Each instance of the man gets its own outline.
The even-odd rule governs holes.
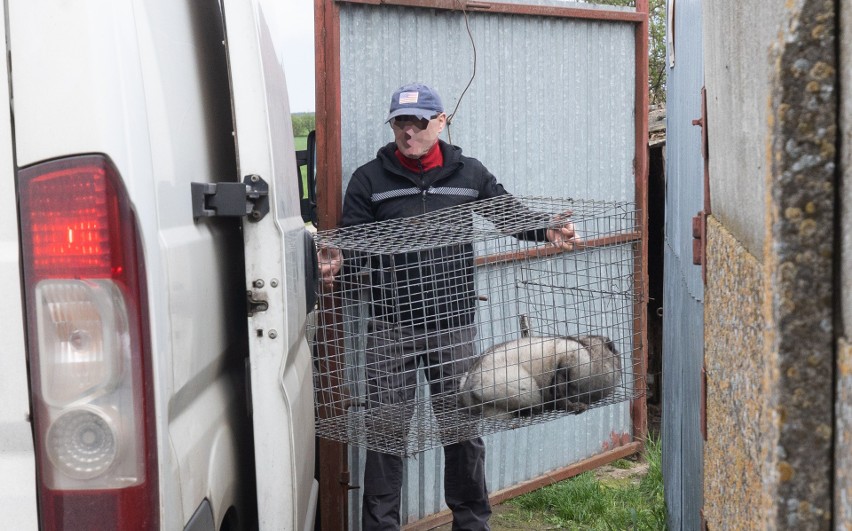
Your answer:
[[[418,362],[423,363],[433,399],[455,395],[459,379],[474,361],[474,317],[476,296],[473,292],[473,250],[471,245],[453,245],[394,256],[393,289],[383,287],[387,282],[373,282],[366,368],[369,404],[410,404],[413,399]],[[403,85],[392,94],[388,118],[395,140],[379,150],[376,158],[354,171],[343,201],[342,226],[348,226],[413,216],[475,201],[509,194],[479,160],[462,155],[462,150],[438,139],[448,121],[439,94],[424,84]],[[453,514],[453,530],[487,530],[491,512],[485,480],[485,447],[481,438],[445,445],[445,499]],[[403,460],[398,456],[368,451],[364,474],[362,526],[364,530],[398,529]],[[564,217],[560,227],[515,236],[526,239],[543,239],[569,250],[576,241],[573,225]],[[321,274],[325,287],[332,286],[343,261],[339,250],[322,249],[318,252]],[[399,437],[403,438],[411,412],[409,407],[398,422]],[[388,275],[380,262],[369,267],[374,275]],[[518,204],[519,211],[529,214]]]

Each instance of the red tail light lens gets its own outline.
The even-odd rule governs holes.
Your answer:
[[[119,206],[113,187],[108,181],[106,169],[97,165],[88,165],[81,167],[58,168],[51,172],[34,177],[29,184],[29,202],[30,210],[25,213],[29,220],[33,273],[40,278],[65,278],[85,277],[108,278],[120,275],[123,259],[121,247],[116,248],[111,245],[118,235],[109,233],[118,229],[109,221],[117,219]]]
[[[47,530],[111,529],[151,530],[159,526],[156,448],[142,259],[138,254],[136,220],[118,173],[105,156],[86,156],[59,160],[26,168],[18,171],[31,383],[38,464],[41,527]]]

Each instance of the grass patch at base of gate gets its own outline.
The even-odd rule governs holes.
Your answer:
[[[666,519],[661,462],[661,445],[658,438],[649,438],[646,443],[646,451],[643,463],[623,459],[606,466],[521,496],[505,503],[507,511],[501,511],[499,518],[508,530],[515,527],[512,522],[527,529],[614,530],[666,530]],[[492,528],[498,523],[492,520]]]

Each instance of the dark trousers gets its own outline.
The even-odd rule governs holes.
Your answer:
[[[475,351],[474,344],[475,328],[467,327],[446,331],[411,328],[386,327],[372,323],[366,354],[366,366],[368,407],[380,409],[384,406],[401,407],[402,414],[393,416],[393,422],[379,422],[385,431],[397,431],[396,438],[402,443],[405,439],[408,421],[413,413],[418,363],[422,363],[429,381],[433,404],[441,400],[441,408],[454,399],[459,379],[474,361]],[[445,501],[453,513],[453,530],[489,531],[488,521],[491,511],[485,479],[485,448],[481,437],[444,445],[445,468],[444,481]],[[363,487],[362,527],[363,531],[384,530],[397,530],[400,526],[400,495],[403,473],[402,457],[368,450],[365,468]],[[449,433],[453,426],[445,426]]]
[[[481,531],[490,529],[488,523],[491,512],[485,480],[485,447],[481,438],[444,446],[445,465],[444,484],[446,502],[453,514],[453,530]],[[400,526],[400,493],[402,481],[402,457],[368,451],[365,470],[362,515],[362,527],[363,531],[384,530],[398,530]]]

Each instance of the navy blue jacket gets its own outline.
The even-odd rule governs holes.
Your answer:
[[[485,199],[507,194],[506,190],[497,182],[495,177],[476,159],[464,156],[461,149],[439,140],[444,162],[442,166],[418,174],[410,171],[402,165],[395,155],[396,144],[390,143],[378,150],[377,157],[357,169],[350,180],[344,199],[342,217],[342,226],[350,226],[365,223],[412,216],[466,203],[479,199]]]
[[[371,256],[350,262],[369,267],[371,276],[371,307],[374,318],[390,322],[442,330],[471,325],[474,319],[476,298],[474,275],[474,252],[470,241],[413,252]],[[449,207],[509,194],[491,173],[476,159],[464,156],[461,149],[439,140],[444,165],[425,172],[415,173],[404,167],[395,155],[396,144],[390,143],[378,150],[377,157],[357,169],[350,180],[343,202],[342,227],[414,216]],[[517,235],[525,239],[544,241],[544,230]],[[518,204],[522,215],[533,215]],[[460,220],[460,224],[472,224],[472,219]]]

